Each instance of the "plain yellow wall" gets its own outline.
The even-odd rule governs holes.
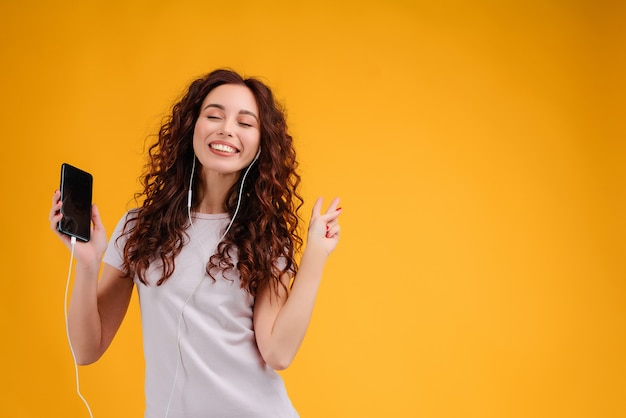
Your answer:
[[[222,65],[266,80],[285,104],[301,162],[306,219],[315,196],[342,196],[343,239],[327,268],[310,330],[295,363],[283,375],[293,401],[303,418],[320,417],[626,417],[626,228],[625,111],[625,7],[621,1],[327,1],[87,1],[47,1],[2,2],[0,13],[2,164],[3,288],[0,301],[2,332],[0,393],[3,417],[88,416],[75,391],[73,369],[64,330],[63,301],[69,254],[48,229],[48,211],[62,161],[72,163],[95,174],[95,196],[109,233],[131,201],[143,163],[144,141],[192,79]],[[138,307],[135,299],[115,342],[98,364],[80,368],[82,389],[97,417],[139,417],[143,410],[143,364]]]

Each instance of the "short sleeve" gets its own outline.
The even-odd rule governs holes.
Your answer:
[[[103,262],[112,266],[121,271],[125,272],[123,258],[123,253],[127,238],[123,233],[126,222],[130,212],[127,212],[118,222],[114,231],[109,241],[107,249],[103,258]]]

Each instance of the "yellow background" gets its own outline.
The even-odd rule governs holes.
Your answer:
[[[69,254],[48,229],[48,211],[62,161],[72,163],[95,175],[95,196],[109,233],[130,204],[144,160],[144,142],[192,79],[222,65],[266,80],[287,107],[291,131],[297,139],[307,218],[314,197],[342,197],[342,241],[327,268],[310,330],[294,365],[283,373],[291,398],[303,417],[626,417],[626,234],[625,103],[626,9],[622,1],[398,1],[122,1],[75,1],[4,1],[0,7],[0,68],[3,159],[1,166],[3,251],[2,256],[0,415],[5,417],[88,416],[75,392],[73,368],[64,330],[63,301]],[[143,410],[143,363],[137,298],[112,346],[98,364],[80,368],[82,389],[97,417],[139,417]]]

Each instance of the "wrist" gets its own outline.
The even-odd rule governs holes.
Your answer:
[[[306,246],[302,255],[302,259],[301,263],[305,263],[305,262],[323,266],[326,262],[330,255],[327,250],[323,246],[309,245]]]
[[[76,265],[76,272],[88,275],[98,275],[100,269],[101,263],[101,256],[95,259],[90,261],[81,260],[77,260]]]

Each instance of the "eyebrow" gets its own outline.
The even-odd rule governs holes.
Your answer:
[[[226,110],[224,106],[219,104],[214,104],[210,103],[205,106],[203,110],[205,110],[208,108],[217,108],[223,111],[225,111]],[[249,115],[255,118],[258,122],[259,120],[257,116],[254,112],[247,110],[243,109],[239,111],[239,114],[244,114]]]

